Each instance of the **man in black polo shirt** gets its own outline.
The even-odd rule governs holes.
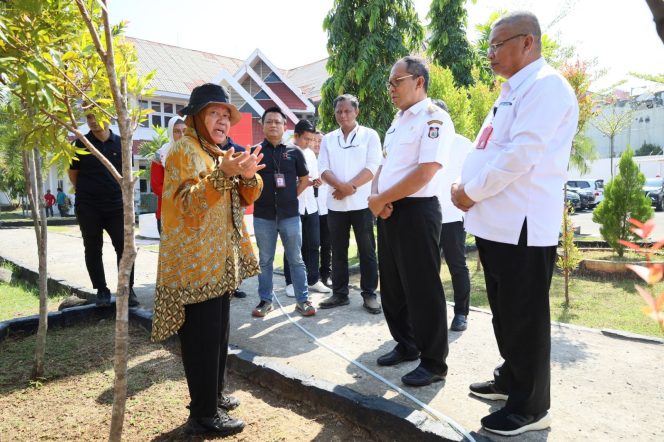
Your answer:
[[[110,237],[117,256],[118,265],[122,256],[124,237],[123,206],[121,189],[117,181],[100,161],[92,154],[78,156],[72,163],[69,170],[69,178],[75,188],[75,211],[84,243],[86,266],[93,286],[97,291],[97,305],[102,306],[110,305],[111,293],[107,286],[102,258],[104,229]],[[109,128],[100,126],[93,114],[87,114],[86,119],[90,132],[85,136],[99,152],[107,158],[120,173],[122,169],[122,154],[120,137],[112,132]],[[140,305],[133,289],[134,271],[133,266],[130,278],[129,307]],[[74,143],[78,148],[87,149],[79,139]]]
[[[296,310],[304,316],[313,316],[317,312],[309,300],[305,266],[301,254],[302,239],[298,200],[298,195],[311,184],[304,156],[296,146],[282,143],[282,138],[286,128],[286,116],[280,108],[272,107],[267,109],[261,118],[265,140],[261,143],[263,156],[262,163],[267,166],[258,172],[262,177],[264,185],[261,195],[254,203],[254,231],[259,253],[259,260],[261,271],[259,278],[259,292],[260,302],[252,312],[254,317],[263,317],[273,309],[273,262],[275,254],[277,235],[281,237],[284,250],[290,266],[290,271],[296,299]]]

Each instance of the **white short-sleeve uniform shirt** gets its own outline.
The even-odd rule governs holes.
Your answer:
[[[382,193],[402,180],[421,163],[438,163],[445,167],[446,159],[455,136],[454,126],[447,112],[432,104],[430,99],[426,98],[407,109],[398,113],[385,136],[382,167],[378,180],[378,191]],[[440,169],[429,182],[409,197],[430,197],[439,195],[440,183]]]

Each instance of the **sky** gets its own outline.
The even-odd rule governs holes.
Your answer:
[[[128,21],[127,35],[138,38],[244,59],[258,47],[278,68],[289,69],[320,60],[328,56],[326,46],[327,36],[322,27],[323,20],[333,4],[333,0],[283,0],[279,1],[253,0],[230,1],[226,0],[158,0],[115,0],[110,2],[111,22]],[[478,0],[473,4],[467,1],[469,38],[472,42],[476,37],[474,30],[476,24],[484,22],[492,12],[501,8],[509,10],[526,9],[538,15],[543,31],[563,44],[575,46],[579,57],[585,60],[596,59],[597,71],[606,72],[592,84],[595,89],[607,87],[623,79],[630,80],[620,88],[636,93],[646,82],[628,77],[629,71],[652,74],[664,74],[664,45],[657,36],[650,12],[644,0]],[[431,0],[413,0],[421,20],[424,24]],[[562,14],[562,18],[552,24]]]

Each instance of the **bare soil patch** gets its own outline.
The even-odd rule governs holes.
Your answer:
[[[106,320],[96,323],[49,331],[47,346],[46,379],[29,381],[35,336],[7,338],[0,347],[0,440],[23,441],[46,440],[107,440],[111,414],[113,373],[112,364],[114,329],[113,321]],[[164,345],[151,343],[147,332],[138,326],[130,325],[129,389],[123,439],[130,441],[208,440],[204,438],[187,439],[182,430],[188,415],[188,392],[179,354],[179,345],[173,341]],[[240,399],[243,404],[231,414],[245,420],[246,428],[241,434],[223,439],[231,441],[371,441],[376,440],[368,431],[327,410],[319,410],[307,404],[281,399],[277,394],[229,373],[227,391]]]

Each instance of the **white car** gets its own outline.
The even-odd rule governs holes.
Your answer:
[[[569,179],[567,183],[568,188],[572,188],[585,189],[589,190],[593,192],[594,199],[592,202],[592,207],[596,207],[603,199],[604,179]]]

